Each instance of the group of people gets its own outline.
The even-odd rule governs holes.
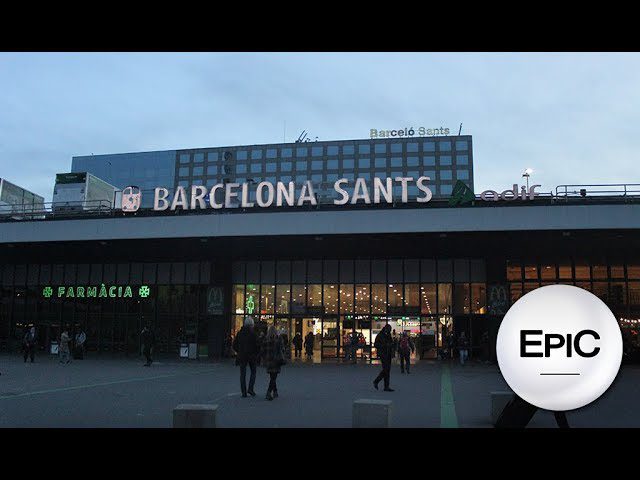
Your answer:
[[[69,364],[72,358],[77,359],[84,359],[87,336],[83,329],[79,329],[73,339],[73,341],[68,329],[64,326],[58,344],[58,349],[59,363],[64,364]],[[31,327],[25,332],[22,342],[22,348],[24,363],[29,359],[32,364],[34,361],[38,343],[36,329],[35,327]],[[151,355],[155,342],[155,337],[153,332],[149,326],[145,326],[140,335],[144,354],[146,358],[145,366],[150,366],[153,361]]]
[[[71,362],[71,350],[74,349],[74,358],[79,359],[84,359],[86,336],[85,332],[81,329],[77,332],[73,341],[69,333],[68,329],[64,327],[60,337],[58,348],[59,362],[62,364],[67,364]],[[33,364],[37,347],[37,341],[36,328],[32,327],[26,331],[23,337],[22,346],[24,362],[26,364],[28,357]]]
[[[345,347],[345,362],[351,361],[352,363],[356,363],[357,359],[357,354],[358,350],[366,346],[366,341],[363,334],[360,332],[356,332],[354,331],[345,336],[343,340]]]
[[[390,373],[392,360],[397,352],[400,359],[401,373],[410,373],[410,357],[412,352],[415,352],[415,345],[413,341],[405,330],[399,338],[392,331],[390,324],[386,324],[378,334],[374,342],[375,347],[382,366],[382,370],[373,382],[374,387],[377,391],[382,380],[384,384],[384,391],[391,392],[395,390],[390,388]]]
[[[257,395],[254,391],[258,361],[264,365],[269,376],[269,383],[266,394],[266,399],[270,401],[278,397],[277,377],[286,361],[285,346],[287,342],[283,334],[279,334],[274,325],[269,326],[266,334],[261,341],[255,331],[253,318],[249,316],[244,320],[243,326],[234,338],[232,346],[236,354],[236,364],[240,366],[240,377],[241,393],[243,398]],[[250,375],[248,389],[246,383],[246,376],[247,366],[250,370]]]
[[[305,354],[307,359],[311,359],[313,356],[313,352],[315,336],[314,336],[313,332],[309,331],[303,341],[302,335],[298,332],[293,336],[292,343],[294,347],[294,352],[295,358],[302,358],[302,348],[304,342]],[[285,350],[287,346],[285,343]]]
[[[443,357],[453,359],[455,350],[457,349],[459,354],[459,359],[462,366],[468,358],[470,343],[465,331],[462,331],[457,339],[455,337],[452,331],[446,338],[446,350],[443,354]]]

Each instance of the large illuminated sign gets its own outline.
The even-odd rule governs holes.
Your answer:
[[[196,185],[190,187],[178,186],[173,194],[170,194],[169,189],[162,187],[155,188],[153,210],[160,211],[181,209],[186,210],[236,208],[250,208],[256,206],[261,208],[291,206],[316,205],[318,204],[312,181],[306,181],[298,191],[294,182],[273,182],[263,181],[256,184],[252,182],[216,184],[210,189],[204,186]],[[372,181],[364,178],[357,178],[353,180],[342,178],[335,181],[334,188],[338,198],[333,199],[334,205],[356,204],[405,203],[409,203],[409,186],[415,184],[419,192],[414,201],[420,203],[430,202],[433,195],[426,183],[432,179],[427,176],[415,177],[375,178]],[[255,202],[250,200],[250,189],[255,189]],[[394,193],[394,186],[400,187],[399,198]]]
[[[151,293],[150,287],[146,285],[138,286],[123,285],[115,286],[109,286],[102,284],[99,286],[45,286],[42,290],[42,296],[45,298],[148,298]]]

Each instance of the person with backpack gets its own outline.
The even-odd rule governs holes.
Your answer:
[[[401,336],[398,345],[398,351],[400,359],[401,373],[405,373],[405,363],[406,365],[406,373],[409,374],[410,372],[410,357],[411,353],[415,351],[415,346],[413,340],[411,339],[406,331],[404,331]]]
[[[378,385],[381,380],[384,380],[384,391],[392,392],[394,390],[390,388],[390,377],[391,361],[394,355],[394,342],[391,333],[391,326],[388,324],[381,330],[376,337],[374,344],[377,354],[381,361],[382,366],[382,370],[373,382],[375,390],[378,390]]]

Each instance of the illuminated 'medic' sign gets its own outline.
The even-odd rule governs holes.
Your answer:
[[[148,298],[151,293],[150,287],[146,285],[138,286],[123,285],[119,286],[109,286],[102,284],[99,286],[45,286],[42,291],[43,298]]]

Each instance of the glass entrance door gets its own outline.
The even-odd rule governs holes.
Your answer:
[[[295,358],[295,348],[293,340],[298,333],[299,333],[302,347],[302,352],[298,358],[301,360],[307,358],[307,355],[305,342],[310,332],[314,337],[311,359],[315,358],[315,352],[320,352],[320,335],[316,339],[314,329],[316,322],[320,327],[320,319],[311,317],[293,317],[291,320],[290,334],[291,342],[291,354],[292,358]]]
[[[337,358],[339,351],[339,338],[338,317],[324,317],[321,322],[321,358]]]
[[[437,317],[421,317],[420,333],[416,347],[418,359],[434,359],[438,357],[439,326]]]

